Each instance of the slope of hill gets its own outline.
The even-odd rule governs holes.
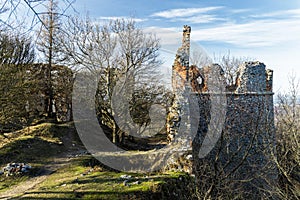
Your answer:
[[[19,162],[31,164],[32,168],[28,173],[7,176],[4,174],[0,175],[0,199],[187,199],[191,199],[193,191],[188,185],[193,183],[192,178],[186,174],[177,172],[153,173],[148,174],[128,173],[114,171],[103,165],[89,154],[82,145],[78,137],[75,129],[72,123],[61,124],[43,123],[12,133],[8,133],[4,135],[0,136],[0,163],[1,169],[8,163]]]

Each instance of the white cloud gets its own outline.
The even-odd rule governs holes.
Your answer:
[[[148,20],[144,18],[136,18],[125,16],[102,16],[97,18],[102,21],[118,20],[121,19],[130,19],[136,22],[143,22]]]
[[[266,46],[281,45],[287,43],[299,43],[300,39],[300,19],[283,19],[281,20],[257,20],[241,24],[224,24],[216,27],[204,29],[198,29],[193,31],[192,36],[194,40],[201,41],[205,41],[220,42],[229,43],[239,47],[261,47]]]
[[[233,9],[229,11],[234,14],[249,12],[253,10],[251,9]]]
[[[179,22],[177,21],[187,22],[191,24],[209,23],[217,21],[224,21],[224,19],[216,17],[216,15],[212,15],[202,14],[204,15],[199,15],[183,18],[175,18],[171,21],[174,21]]]
[[[291,45],[298,45],[300,48],[300,9],[295,9],[272,12],[261,14],[259,18],[254,18],[248,15],[248,19],[243,21],[233,18],[231,23],[229,18],[224,17],[223,20],[217,12],[213,15],[205,14],[196,14],[194,13],[205,12],[216,9],[220,9],[222,7],[207,7],[201,9],[197,8],[191,9],[174,9],[157,13],[154,15],[159,16],[163,16],[167,18],[177,16],[177,18],[172,18],[171,21],[176,22],[186,22],[191,24],[198,23],[220,22],[223,21],[223,23],[214,23],[210,28],[192,27],[192,39],[196,41],[206,41],[231,44],[238,48],[277,47]],[[237,12],[247,12],[247,9],[238,9]],[[174,30],[180,31],[177,26]],[[228,9],[232,13],[236,11]],[[183,16],[191,16],[189,17],[181,17]],[[225,24],[224,21],[228,21]]]
[[[229,8],[221,12],[207,13],[208,11],[198,13],[194,10],[179,9],[160,12],[154,15],[160,17],[172,22],[178,22],[175,27],[163,30],[158,27],[154,28],[160,31],[159,38],[162,38],[162,47],[167,50],[164,55],[170,55],[167,58],[173,61],[176,50],[181,44],[181,22],[186,22],[187,24],[206,23],[211,23],[204,26],[192,26],[191,40],[201,44],[201,42],[212,42],[210,43],[203,43],[209,51],[209,55],[213,56],[216,53],[227,53],[229,48],[233,55],[237,56],[253,58],[265,63],[267,67],[274,70],[274,92],[287,89],[289,83],[287,78],[289,73],[294,72],[299,76],[300,74],[299,62],[300,34],[300,9],[293,9],[260,13],[255,9],[231,9]],[[169,66],[173,63],[169,62],[167,66]],[[240,15],[235,15],[239,13],[243,13]]]
[[[300,69],[298,64],[300,43],[300,9],[293,9],[291,10],[286,10],[259,14],[255,16],[251,14],[255,11],[252,11],[247,14],[248,10],[237,10],[239,11],[229,10],[224,12],[233,14],[242,12],[246,13],[241,20],[229,15],[223,18],[228,22],[209,24],[208,28],[199,26],[192,26],[191,40],[199,42],[206,41],[219,44],[219,46],[212,45],[210,52],[211,57],[215,53],[221,50],[226,53],[230,49],[234,56],[245,56],[256,59],[264,63],[270,68],[274,70],[274,92],[287,89],[289,83],[287,77],[293,70],[299,77]],[[175,33],[167,31],[160,35],[164,38],[162,46],[166,45],[170,45],[168,49],[172,49],[171,55],[180,45],[181,31],[181,27],[171,28]],[[179,22],[185,21],[189,23],[197,22],[201,17],[206,15],[205,14],[193,14],[188,17],[167,18]],[[219,20],[221,13],[214,13],[214,15],[207,15],[206,21],[214,21]],[[224,46],[225,42],[229,45]]]
[[[291,9],[289,10],[285,10],[272,12],[266,13],[261,14],[251,15],[251,17],[256,18],[265,18],[276,17],[289,18],[287,17],[291,18],[294,17],[299,18],[300,16],[300,9]]]
[[[182,38],[180,30],[177,28],[170,28],[152,27],[148,27],[144,29],[144,32],[149,33],[155,34],[160,40],[160,44],[163,46],[170,46],[169,51],[172,51],[169,53],[176,53],[178,46],[181,42]],[[172,46],[174,47],[171,47]]]
[[[152,14],[151,16],[154,17],[159,17],[166,18],[171,19],[169,18],[183,17],[187,17],[202,13],[205,13],[216,10],[223,8],[222,6],[215,6],[217,7],[213,7],[195,8],[190,8],[178,9],[174,9],[158,12]]]

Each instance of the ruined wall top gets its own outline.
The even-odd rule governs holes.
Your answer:
[[[183,29],[182,46],[178,48],[172,68],[172,85],[173,89],[179,89],[179,88],[183,89],[185,86],[186,81],[188,81],[189,77],[188,73],[189,69],[190,48],[190,39],[191,27],[186,25],[184,25]]]
[[[191,27],[187,25],[184,25],[183,30],[182,46],[182,48],[185,52],[188,57],[189,57],[190,53],[190,41]]]
[[[244,92],[252,93],[257,92],[255,93],[267,92],[267,91],[271,92],[272,90],[272,81],[273,71],[271,70],[266,70],[266,68],[265,64],[257,61],[253,62],[246,62],[242,64],[239,68],[238,73],[236,84],[237,85],[236,92],[241,93],[246,93]]]
[[[206,93],[210,91],[207,85],[207,80],[212,66],[205,66],[201,68],[197,68],[200,66],[189,66],[190,50],[190,41],[191,27],[187,25],[184,25],[183,30],[182,45],[178,48],[174,62],[172,70],[172,86],[174,91],[185,88],[185,83],[190,83],[192,87],[192,92],[202,93]],[[228,93],[243,94],[247,93],[250,94],[272,94],[273,71],[266,68],[265,64],[257,61],[253,62],[246,62],[240,66],[238,70],[237,77],[235,85],[226,85],[226,90]],[[220,70],[220,74],[222,77],[225,73]]]

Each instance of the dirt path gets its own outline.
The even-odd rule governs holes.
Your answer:
[[[72,159],[79,156],[84,155],[86,154],[86,150],[82,146],[78,146],[74,148],[72,142],[74,138],[74,136],[70,131],[69,133],[65,135],[62,139],[63,143],[67,150],[63,153],[52,159],[54,160],[48,163],[50,164],[45,164],[41,170],[36,177],[31,178],[26,181],[19,184],[2,193],[0,193],[0,199],[18,199],[18,197],[20,197],[26,192],[32,189],[39,184],[46,180],[48,176],[55,172],[61,168],[71,163]]]
[[[30,179],[24,182],[23,182],[16,186],[0,194],[0,199],[13,199],[19,197],[27,191],[34,188],[37,185],[43,182],[50,175],[59,169],[69,164],[71,160],[75,158],[75,155],[81,155],[83,154],[83,150],[80,150],[76,151],[63,154],[61,156],[54,158],[54,160],[50,163],[45,165],[42,170],[37,177],[30,178]]]

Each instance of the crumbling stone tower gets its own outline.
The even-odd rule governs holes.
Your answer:
[[[172,68],[172,85],[174,93],[176,93],[175,98],[173,102],[173,106],[170,108],[168,118],[167,128],[167,132],[169,133],[168,137],[170,141],[174,141],[175,137],[178,133],[179,126],[180,122],[187,122],[185,123],[181,123],[181,128],[185,133],[180,134],[185,136],[185,144],[188,139],[186,138],[189,134],[190,130],[189,115],[189,104],[187,96],[190,92],[189,75],[189,68],[190,46],[190,39],[191,27],[186,25],[183,27],[183,31],[182,46],[178,50]],[[187,119],[182,119],[182,117],[187,117]]]
[[[190,47],[190,39],[191,27],[186,25],[183,28],[183,32],[182,45],[177,51],[176,57],[174,61],[174,63],[172,67],[172,77],[173,75],[172,81],[172,85],[173,89],[178,90],[184,90],[185,85],[189,78],[188,71],[189,71],[189,67]]]
[[[179,128],[183,115],[188,113],[183,113],[182,109],[189,105],[184,92],[190,92],[197,100],[199,107],[199,122],[195,130],[187,126],[189,131],[197,130],[195,136],[192,140],[193,172],[199,182],[198,185],[209,190],[211,183],[220,184],[219,180],[225,180],[229,182],[222,186],[225,192],[231,188],[235,188],[244,195],[253,198],[266,198],[264,190],[269,189],[277,178],[277,171],[274,163],[275,147],[275,135],[273,101],[272,82],[273,71],[266,69],[266,66],[260,62],[246,62],[239,67],[236,84],[227,88],[223,93],[226,99],[226,105],[225,120],[220,138],[206,157],[199,159],[199,150],[209,130],[209,123],[213,120],[211,111],[212,99],[213,94],[209,88],[208,79],[211,76],[212,66],[206,66],[199,68],[196,66],[189,66],[189,58],[190,38],[191,28],[188,26],[184,26],[183,33],[182,47],[178,49],[172,70],[172,84],[176,97],[173,106],[169,112],[167,124],[170,140],[176,139],[176,135],[182,135]],[[220,77],[224,74],[222,69],[218,64],[213,64],[214,69],[219,70]],[[197,81],[201,79],[200,83]]]

